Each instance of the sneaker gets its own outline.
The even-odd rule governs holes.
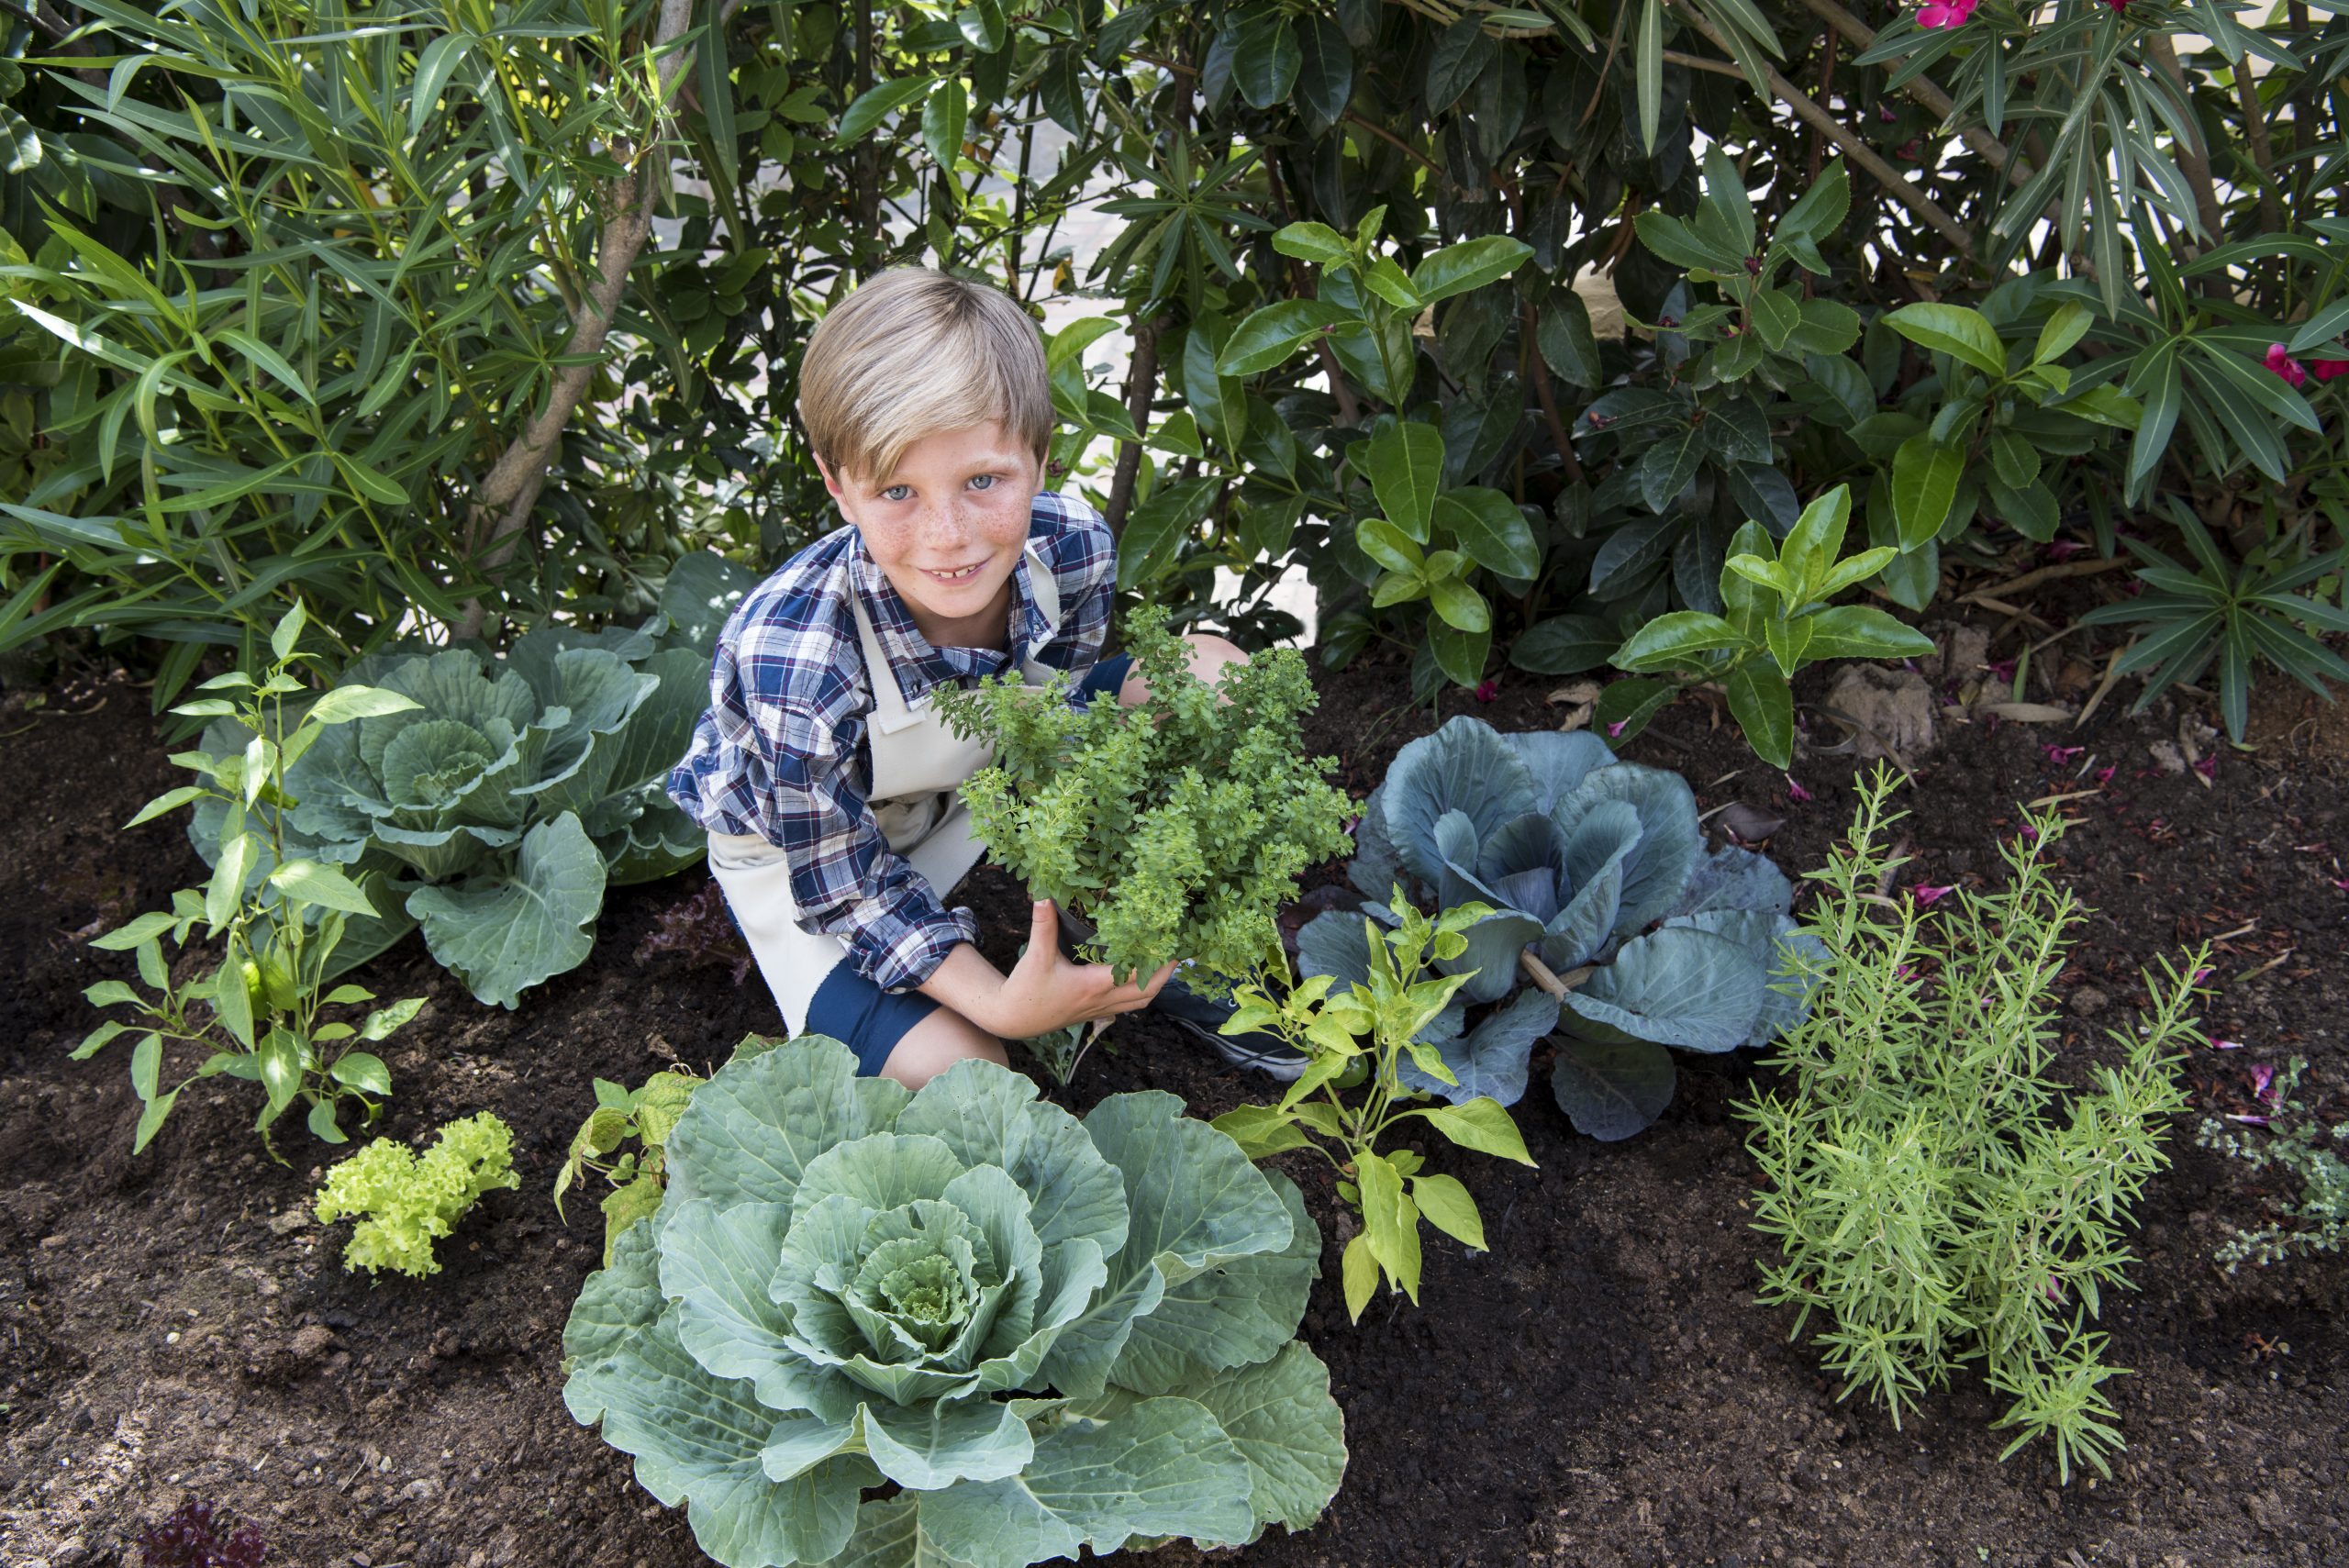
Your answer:
[[[1232,1003],[1213,1001],[1186,987],[1178,971],[1146,1009],[1160,1015],[1205,1040],[1224,1061],[1240,1067],[1263,1073],[1283,1082],[1295,1082],[1307,1068],[1308,1058],[1272,1033],[1257,1031],[1228,1036],[1218,1032],[1235,1009]]]

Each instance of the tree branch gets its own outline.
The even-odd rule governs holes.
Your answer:
[[[2176,160],[2194,195],[2198,225],[2203,231],[2202,250],[2213,249],[2223,241],[2223,218],[2216,197],[2212,167],[2208,148],[2199,134],[2199,130],[2192,146],[2180,138],[2176,146]],[[2181,104],[2191,116],[2192,92],[2167,32],[2148,28],[2143,37],[2143,50],[2176,88]],[[2222,277],[2205,278],[2206,288],[2221,293],[2228,286]]]
[[[1962,128],[1958,133],[1972,150],[2007,175],[2011,183],[2021,184],[2030,177],[2032,166],[1985,128],[1979,126]],[[1862,51],[1874,42],[1876,33],[1835,0],[1803,0],[1804,5]],[[1903,85],[1902,91],[1946,125],[1954,117],[1955,105],[1949,94],[1921,74]]]
[[[1943,208],[1891,166],[1783,74],[1765,63],[1765,70],[1769,89],[1801,118],[1830,139],[1915,216],[1940,235],[1970,262],[1976,258],[1972,238]],[[1675,6],[1675,13],[1726,54],[1733,54],[1717,28],[1704,17]]]
[[[1127,385],[1127,409],[1137,431],[1146,435],[1158,372],[1159,339],[1165,327],[1163,314],[1139,326]],[[1114,539],[1120,538],[1138,478],[1142,445],[1139,441],[1121,443],[1104,516]]]
[[[554,375],[546,404],[503,454],[476,490],[472,507],[472,526],[483,550],[478,565],[486,573],[495,573],[510,562],[543,484],[547,469],[564,428],[599,366],[594,361],[566,365]],[[573,331],[562,350],[565,357],[599,356],[626,289],[628,277],[650,234],[654,181],[648,152],[639,156],[629,173],[605,186],[605,221],[598,239],[596,274],[573,318]],[[662,0],[651,48],[655,53],[675,43],[688,29],[693,0]],[[676,50],[657,61],[658,81],[663,96],[693,59],[693,50]],[[485,606],[478,598],[468,600],[459,631],[463,636],[478,636],[486,618]]]

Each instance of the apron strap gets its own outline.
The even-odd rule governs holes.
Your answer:
[[[852,576],[849,598],[873,691],[874,707],[867,723],[883,733],[895,733],[927,717],[928,698],[918,705],[908,705]],[[1022,552],[1029,570],[1031,595],[1047,625],[1042,640],[1047,640],[1057,631],[1062,613],[1056,578],[1030,542]],[[1023,677],[1030,684],[1041,684],[1052,672],[1031,658],[1021,665]]]

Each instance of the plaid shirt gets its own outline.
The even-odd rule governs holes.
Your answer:
[[[748,595],[729,617],[714,651],[709,706],[666,786],[668,795],[706,830],[763,837],[787,851],[793,896],[802,929],[847,938],[852,968],[886,990],[923,984],[959,941],[977,942],[976,917],[967,907],[948,908],[902,856],[891,851],[867,802],[874,783],[864,721],[875,704],[848,595],[858,594],[908,706],[944,683],[966,684],[1030,661],[1080,675],[1100,657],[1114,591],[1115,542],[1101,515],[1079,497],[1046,491],[1035,496],[1030,529],[1035,553],[1052,567],[1063,612],[1052,637],[1031,594],[1026,556],[1014,572],[1008,651],[930,647],[852,526],[844,525],[798,552]]]

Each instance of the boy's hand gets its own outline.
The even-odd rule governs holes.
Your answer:
[[[976,1022],[1005,1039],[1030,1039],[1076,1023],[1108,1019],[1143,1007],[1157,996],[1176,967],[1171,962],[1145,983],[1119,984],[1109,965],[1073,963],[1059,949],[1057,908],[1049,899],[1035,901],[1029,947]]]

